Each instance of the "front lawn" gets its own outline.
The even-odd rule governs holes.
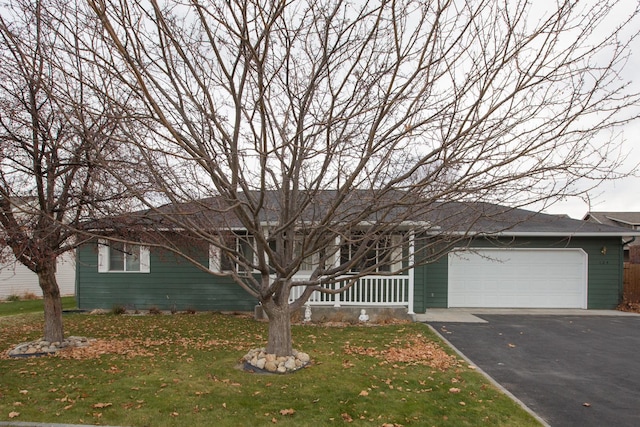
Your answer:
[[[89,349],[40,358],[8,359],[5,352],[20,342],[35,340],[41,336],[41,316],[34,314],[0,318],[3,333],[0,337],[0,420],[138,426],[192,426],[205,425],[230,426],[253,425],[314,426],[337,424],[385,426],[413,425],[420,426],[530,426],[540,424],[460,359],[448,357],[432,346],[439,341],[424,324],[330,327],[319,325],[296,325],[293,329],[295,347],[310,354],[314,364],[293,374],[283,375],[249,374],[237,368],[239,359],[251,348],[265,346],[266,324],[245,316],[200,313],[189,314],[130,316],[70,314],[64,316],[66,334],[97,338]]]
[[[13,301],[0,301],[0,316],[7,316],[21,314],[43,312],[43,300],[41,299],[33,299]],[[76,302],[75,297],[71,296],[66,297],[61,297],[62,305],[64,310],[74,309],[76,306]]]

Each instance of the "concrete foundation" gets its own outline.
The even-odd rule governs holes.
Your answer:
[[[364,309],[369,318],[368,323],[384,323],[396,320],[401,320],[414,321],[413,316],[407,313],[407,307],[390,307],[368,306],[343,306],[339,307],[329,306],[315,306],[311,305],[311,322],[315,323],[334,322],[340,322],[356,324],[363,323],[359,319],[362,310]],[[305,315],[305,306],[292,314],[292,321],[299,323],[303,322]],[[255,318],[259,320],[269,320],[261,305],[256,305],[254,312]]]

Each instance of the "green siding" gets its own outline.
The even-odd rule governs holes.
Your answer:
[[[150,263],[150,273],[133,273],[118,272],[98,273],[97,264],[98,256],[96,244],[82,246],[77,252],[77,295],[78,307],[82,309],[110,309],[116,306],[123,306],[129,309],[149,309],[153,307],[163,310],[183,310],[192,309],[202,311],[252,311],[257,301],[230,279],[216,277],[197,268],[188,262],[168,253],[151,250]],[[203,257],[202,262],[207,263]]]
[[[258,302],[231,280],[210,275],[187,262],[167,253],[151,252],[150,273],[97,273],[97,245],[82,246],[77,252],[77,297],[79,309],[110,309],[116,306],[124,306],[131,309],[148,309],[154,307],[165,310],[184,310],[188,309],[218,311],[227,310],[250,311]],[[529,238],[478,240],[471,244],[475,247],[560,248],[582,248],[588,255],[588,309],[611,309],[616,307],[622,296],[623,254],[619,237],[606,238],[578,238],[568,239],[546,238]],[[415,267],[414,311],[420,313],[429,308],[446,308],[448,304],[448,260],[446,254],[440,258]],[[606,246],[606,255],[600,252]],[[202,262],[207,262],[204,253]]]
[[[534,237],[520,238],[484,239],[474,240],[470,246],[475,247],[547,248],[581,248],[588,254],[588,292],[587,309],[614,309],[621,300],[623,287],[623,252],[620,238],[616,237],[592,238],[583,237],[567,239]],[[415,268],[415,296],[414,311],[420,313],[429,308],[445,308],[449,305],[447,300],[448,290],[448,257],[444,254],[441,258]],[[603,247],[607,247],[606,254],[601,253]]]

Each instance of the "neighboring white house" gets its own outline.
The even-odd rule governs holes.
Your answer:
[[[12,295],[22,296],[26,293],[32,293],[42,298],[42,292],[39,286],[37,275],[18,262],[0,264],[0,300],[3,300]],[[59,257],[56,274],[61,295],[75,295],[75,290],[76,267],[75,265],[75,252],[71,251]]]

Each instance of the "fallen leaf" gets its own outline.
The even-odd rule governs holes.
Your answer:
[[[93,408],[106,408],[112,406],[112,403],[97,403],[93,405]]]
[[[296,411],[294,409],[290,408],[288,409],[286,409],[280,410],[280,414],[284,416],[289,415],[293,415]]]
[[[10,418],[14,418],[19,416],[21,414],[18,412],[13,411],[9,413],[8,417]]]
[[[362,390],[359,394],[359,396],[367,396],[369,395],[368,391],[364,390]]]
[[[28,390],[20,390],[19,393],[24,395],[28,394]]]
[[[341,414],[341,415],[344,421],[349,422],[353,422],[353,418],[347,413],[346,413]]]
[[[507,345],[511,348],[515,348],[517,346],[514,344],[510,343]]]
[[[462,406],[466,406],[466,403],[463,401],[462,401],[458,403]]]
[[[591,404],[587,402],[586,402],[582,404],[584,405],[582,406],[587,407],[591,407]]]
[[[454,388],[450,388],[449,391],[451,393],[459,393],[461,390],[458,388],[452,387]]]

